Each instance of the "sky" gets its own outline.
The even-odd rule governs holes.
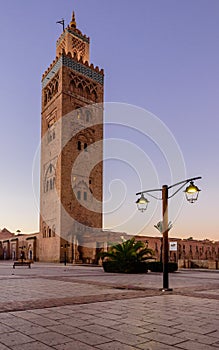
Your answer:
[[[14,232],[19,229],[23,233],[39,231],[39,211],[35,196],[37,185],[32,183],[33,171],[36,179],[38,170],[33,170],[34,159],[40,142],[41,76],[55,57],[55,44],[63,29],[55,22],[64,18],[66,24],[70,22],[72,10],[76,13],[77,27],[91,39],[90,50],[91,62],[105,70],[105,102],[129,105],[131,113],[127,112],[127,122],[106,124],[105,133],[106,139],[116,139],[128,143],[130,147],[138,147],[133,152],[132,160],[123,161],[122,156],[118,159],[106,159],[104,167],[104,193],[107,201],[111,190],[118,198],[112,196],[111,203],[122,202],[121,208],[104,215],[104,228],[133,234],[160,235],[153,227],[161,218],[161,202],[150,198],[150,210],[143,213],[137,212],[135,202],[137,198],[135,193],[143,189],[161,188],[163,184],[170,185],[186,178],[203,176],[196,184],[201,190],[198,202],[192,205],[184,200],[182,191],[169,201],[169,219],[174,222],[170,235],[174,237],[219,240],[217,220],[219,189],[218,182],[219,176],[219,139],[218,135],[219,123],[218,113],[219,107],[219,0],[138,0],[134,1],[120,0],[46,0],[32,1],[28,0],[6,1],[0,0],[1,9],[0,14],[1,74],[0,84],[1,98],[0,110],[1,126],[1,140],[0,157],[1,161],[0,184],[0,229],[5,227]],[[172,141],[172,150],[179,150],[178,156],[183,158],[185,172],[181,170],[178,160],[169,167],[167,154],[157,145],[166,132]],[[153,115],[153,120],[159,122],[158,139],[145,137],[148,131],[145,123],[142,133],[133,129],[141,127],[139,115],[143,109],[149,115]],[[133,164],[136,158],[141,169],[137,175]]]

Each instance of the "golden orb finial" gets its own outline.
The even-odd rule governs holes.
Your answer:
[[[72,14],[72,19],[70,23],[70,27],[75,28],[76,28],[76,23],[74,10]]]

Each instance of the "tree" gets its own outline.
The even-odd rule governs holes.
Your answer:
[[[133,270],[138,265],[144,262],[149,258],[151,258],[154,252],[146,244],[141,241],[135,241],[134,237],[128,240],[121,243],[116,244],[112,245],[108,252],[101,252],[100,257],[104,260],[105,258],[109,261],[113,262],[116,267],[119,271],[117,272],[129,272]]]

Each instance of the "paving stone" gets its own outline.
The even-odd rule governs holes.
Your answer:
[[[182,330],[176,329],[172,327],[167,327],[162,325],[154,324],[146,324],[148,325],[144,326],[144,329],[148,331],[148,332],[153,331],[157,332],[171,335],[176,334],[178,335],[179,334],[183,331]]]
[[[66,343],[70,341],[72,341],[72,339],[62,334],[56,333],[51,331],[47,331],[49,332],[41,333],[36,335],[32,335],[32,338],[45,344],[48,345],[52,346],[55,345]]]
[[[73,341],[68,343],[59,345],[54,347],[54,349],[59,350],[96,350],[97,348],[81,342],[77,341]]]
[[[12,349],[2,344],[0,344],[0,350],[10,350]]]
[[[137,335],[140,334],[148,333],[146,332],[148,331],[143,328],[139,327],[138,327],[134,325],[126,324],[121,324],[119,325],[110,327],[116,329],[118,331],[125,332]]]
[[[217,342],[216,338],[212,337],[211,335],[207,336],[202,334],[190,332],[186,331],[188,332],[182,332],[176,335],[178,336],[178,337],[183,339],[184,340],[188,340],[188,339],[193,341],[197,341],[197,342],[205,344],[210,345]]]
[[[160,343],[159,343],[155,341],[148,341],[150,342],[142,343],[144,344],[137,345],[136,349],[151,350],[174,350],[177,348],[174,346],[167,345]],[[197,348],[196,350],[198,350]]]
[[[46,328],[32,323],[30,323],[26,325],[14,325],[14,331],[16,330],[24,334],[29,335],[41,333],[43,333],[47,331]]]
[[[31,320],[32,323],[38,325],[43,326],[47,327],[45,326],[50,326],[60,324],[57,321],[48,319],[48,318],[40,316],[41,315],[32,315],[32,317],[28,320]]]
[[[180,338],[172,335],[156,332],[153,331],[145,334],[140,335],[150,340],[152,340],[168,345],[175,345],[180,343],[183,342],[183,339]]]
[[[89,345],[96,345],[106,343],[110,341],[110,340],[108,337],[92,333],[88,332],[82,332],[77,334],[71,335],[68,336],[71,337],[76,340],[83,342]]]
[[[36,341],[35,342],[31,342],[26,344],[24,344],[13,346],[12,345],[11,350],[31,350],[29,349],[34,350],[51,350],[51,347],[48,346],[40,342]],[[1,347],[0,349],[1,350]]]
[[[217,338],[219,339],[219,330],[215,331],[211,333],[208,333],[208,336],[212,337]]]
[[[88,319],[88,321],[82,320],[78,318],[74,317],[70,317],[67,319],[62,319],[62,324],[66,324],[70,326],[77,327],[82,327],[90,324],[91,323]]]
[[[180,349],[191,350],[213,350],[217,349],[213,346],[208,345],[195,342],[196,341],[188,341],[184,342],[179,345],[177,345]]]
[[[75,334],[82,332],[83,330],[79,328],[76,328],[76,327],[65,324],[61,324],[54,326],[50,326],[46,328],[46,332],[48,330],[59,333],[64,335]]]
[[[15,331],[13,328],[7,325],[5,325],[1,323],[0,326],[0,333],[4,333],[11,332]]]
[[[97,349],[106,350],[134,350],[137,348],[135,347],[134,347],[124,344],[121,343],[116,341],[114,341],[104,344],[99,345],[96,347]]]
[[[104,335],[110,333],[112,333],[112,329],[108,327],[103,326],[96,324],[95,325],[91,324],[93,325],[84,326],[80,329],[87,332],[95,333],[94,334]]]
[[[2,343],[7,346],[12,347],[10,346],[28,343],[33,341],[33,339],[19,332],[15,332],[17,331],[13,332],[5,333],[0,334],[0,343]]]
[[[0,344],[0,350],[11,350],[11,348],[9,348],[5,345],[4,344]]]
[[[137,335],[134,335],[130,333],[127,333],[115,331],[107,335],[107,337],[112,340],[115,340],[122,343],[123,344],[135,346],[135,345],[140,344],[145,342],[145,339]]]

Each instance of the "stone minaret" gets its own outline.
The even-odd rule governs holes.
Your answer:
[[[103,70],[89,63],[89,51],[90,39],[76,27],[75,15],[73,11],[71,22],[64,30],[56,44],[56,58],[42,76],[42,103],[41,136],[42,141],[41,150],[41,164],[40,235],[39,260],[44,261],[61,261],[65,258],[70,261],[82,258],[75,249],[76,242],[83,246],[83,236],[88,236],[97,229],[102,229],[102,182],[103,170],[102,166],[103,148],[102,144],[103,136],[103,111],[101,105],[103,101]]]

